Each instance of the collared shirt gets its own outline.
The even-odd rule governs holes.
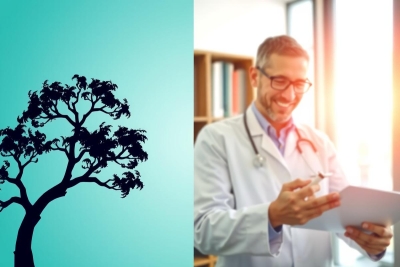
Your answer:
[[[292,129],[294,129],[293,119],[291,118],[289,122],[285,127],[281,129],[280,133],[279,138],[275,129],[263,116],[260,112],[255,105],[254,101],[251,106],[252,110],[256,116],[257,120],[264,131],[271,139],[275,144],[283,156],[286,145],[286,139],[289,133]],[[274,228],[272,226],[269,221],[269,239],[270,241],[277,237],[281,232],[282,228],[282,226],[281,226]]]
[[[257,119],[257,120],[264,131],[271,139],[275,144],[283,156],[286,145],[286,140],[288,135],[290,131],[294,129],[293,119],[291,118],[289,122],[285,127],[281,129],[280,133],[279,138],[275,129],[263,116],[260,112],[255,105],[254,101],[251,106],[252,109]]]

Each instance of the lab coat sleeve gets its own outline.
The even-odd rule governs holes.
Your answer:
[[[216,135],[212,127],[204,126],[197,137],[195,146],[194,179],[194,244],[197,249],[204,254],[225,255],[245,254],[269,256],[275,257],[279,255],[282,242],[282,234],[283,230],[274,238],[270,241],[268,211],[269,207],[269,203],[261,204],[238,209],[234,209],[234,198],[232,193],[232,189],[222,137]]]
[[[339,162],[337,154],[334,146],[331,141],[328,140],[326,149],[329,151],[328,160],[329,158],[329,167],[330,171],[335,175],[329,178],[330,183],[329,187],[331,192],[338,192],[345,188],[349,184],[347,180],[343,170]],[[343,234],[335,234],[352,248],[360,252],[364,256],[369,258],[373,261],[377,261],[381,259],[385,255],[385,251],[378,255],[370,255],[354,241]]]

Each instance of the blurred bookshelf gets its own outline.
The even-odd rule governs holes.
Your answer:
[[[253,100],[255,95],[251,86],[248,70],[253,64],[253,57],[237,55],[209,51],[194,50],[194,141],[199,131],[206,125],[213,122],[242,113]]]
[[[194,50],[194,142],[200,130],[206,125],[223,119],[229,117],[238,115],[244,112],[251,103],[255,97],[255,92],[251,85],[249,74],[249,70],[253,65],[253,57],[245,56],[209,51],[199,50]],[[217,259],[215,255],[204,255],[195,249],[194,252],[194,267],[214,267]]]

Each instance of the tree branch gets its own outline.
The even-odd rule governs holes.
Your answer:
[[[127,148],[126,146],[122,148],[120,153],[114,157],[117,159],[119,159],[119,157],[120,157],[128,150],[128,146]]]
[[[19,205],[24,206],[22,202],[21,198],[17,197],[11,197],[10,199],[6,201],[1,201],[0,199],[0,212],[6,208],[10,205],[14,203],[21,204]]]
[[[47,116],[38,116],[38,119],[49,119],[49,115]],[[46,112],[45,114],[47,114]]]
[[[84,126],[82,125],[84,124],[86,120],[93,111],[95,108],[95,106],[100,99],[100,98],[95,99],[97,100],[93,100],[93,96],[91,94],[91,99],[89,100],[92,104],[90,109],[89,110],[82,118],[81,122],[79,122],[80,126]]]
[[[82,89],[78,88],[78,92],[76,98],[76,99],[73,103],[72,101],[72,106],[75,111],[76,111],[76,105],[79,101],[79,99]],[[79,122],[79,115],[77,111],[75,115],[76,121],[77,125]]]
[[[22,164],[21,162],[15,153],[12,153],[10,152],[11,155],[17,163],[18,165],[19,170],[21,171],[22,169]]]
[[[59,112],[56,105],[54,105],[54,110],[52,110],[57,116],[63,118],[67,119],[69,123],[73,126],[75,126],[75,124],[69,116],[62,114]]]
[[[8,182],[17,186],[20,192],[20,199],[21,203],[20,204],[27,210],[29,206],[33,206],[32,205],[29,200],[28,197],[25,186],[23,184],[20,178],[18,180],[18,177],[22,176],[22,172],[20,172],[17,177],[17,178],[4,177],[3,179]]]
[[[139,159],[139,157],[133,157],[132,155],[128,155],[124,157],[121,157],[117,158],[121,160],[126,159],[131,159],[129,160]]]
[[[139,159],[139,157],[134,157],[130,154],[129,154],[125,156],[123,156],[124,153],[128,151],[128,147],[123,147],[120,152],[119,154],[114,157],[107,157],[106,159],[109,161],[121,160],[128,159],[130,160]]]
[[[99,108],[96,108],[92,111],[97,111],[104,110],[104,108],[108,107],[105,105],[103,105],[103,106]]]
[[[50,117],[49,120],[48,118],[45,122],[41,123],[44,125],[48,123],[48,122],[52,120]]]
[[[120,165],[124,164],[117,161],[119,160],[117,158],[113,160],[116,164]]]
[[[44,114],[46,114],[49,119],[49,120],[59,118],[63,118],[67,120],[72,126],[75,126],[75,124],[69,116],[62,114],[58,111],[57,107],[58,101],[56,101],[49,109],[50,111],[54,113],[55,114],[52,114],[48,112],[44,109],[42,110]]]
[[[43,111],[47,116],[38,116],[37,119],[46,119],[46,121],[41,123],[43,125],[47,124],[48,122],[52,120],[52,117],[47,113]]]
[[[89,151],[88,149],[83,149],[85,150],[82,150],[76,159],[76,162],[82,161],[81,160],[86,152],[90,152]]]
[[[62,118],[67,119],[69,123],[73,126],[75,126],[74,122],[73,122],[69,116],[65,115],[62,114],[55,110],[51,109],[49,110],[55,113],[55,115],[48,112],[43,109],[43,113],[46,114],[49,119],[47,120],[50,120],[58,118]],[[38,118],[40,118],[39,116]]]
[[[57,145],[59,144],[54,145],[57,146],[55,148],[51,147],[53,150],[56,150],[64,152],[67,156],[68,154],[68,152],[66,148],[62,148]]]
[[[24,169],[29,163],[34,162],[36,163],[37,162],[37,158],[35,162],[33,159],[39,154],[36,152],[34,152],[27,162],[26,162],[22,165],[22,169]]]
[[[102,161],[98,158],[94,158],[93,162],[90,162],[90,167],[88,167],[86,173],[79,177],[76,178],[88,178],[93,173],[97,170],[98,170],[101,165]]]
[[[69,110],[74,114],[75,118],[75,123],[78,123],[79,122],[78,119],[79,121],[78,117],[78,113],[75,108],[76,107],[71,107],[70,103],[67,99],[67,101],[63,101],[66,105],[68,109]]]
[[[18,179],[14,178],[8,177],[4,177],[1,179],[10,183],[14,184],[18,183],[15,181]]]
[[[78,92],[76,98],[76,99],[72,104],[75,109],[77,108],[75,107],[76,105],[79,101],[79,97],[82,90],[82,88],[81,90],[78,86]]]
[[[95,108],[93,111],[93,112],[100,111],[108,115],[111,115],[117,111],[119,107],[117,107],[113,110],[108,112],[105,110],[104,109],[105,106],[101,107],[103,108]]]
[[[105,187],[109,189],[118,190],[118,186],[111,186],[106,183],[108,183],[113,180],[110,179],[105,182],[101,182],[100,180],[95,177],[89,177],[81,176],[79,177],[74,179],[69,182],[68,187],[69,188],[70,188],[80,183],[85,182],[90,182],[98,184],[100,186]]]
[[[13,155],[9,152],[8,154],[3,152],[0,152],[0,155],[4,157],[12,157]]]

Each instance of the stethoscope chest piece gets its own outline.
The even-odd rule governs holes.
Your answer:
[[[256,168],[260,168],[260,167],[264,166],[265,160],[265,158],[261,155],[259,154],[258,153],[254,159],[253,163]]]

